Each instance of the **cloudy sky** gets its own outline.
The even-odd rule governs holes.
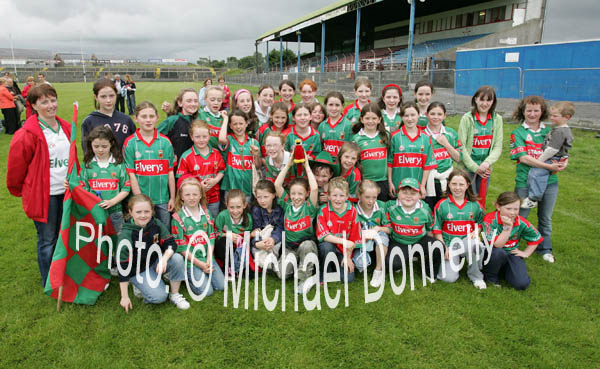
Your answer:
[[[260,34],[334,2],[330,0],[178,0],[172,1],[152,0],[0,0],[0,8],[3,12],[2,31],[0,35],[0,47],[9,47],[9,33],[11,33],[15,48],[34,48],[48,50],[52,52],[79,52],[80,36],[84,54],[95,53],[100,56],[130,57],[147,58],[152,57],[173,58],[180,57],[194,61],[201,56],[222,59],[228,56],[240,57],[252,54],[254,50],[254,39]],[[600,37],[596,23],[600,8],[600,0],[548,0],[548,18],[544,42]],[[264,44],[259,51],[264,52]]]

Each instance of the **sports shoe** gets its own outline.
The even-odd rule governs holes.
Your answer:
[[[118,276],[118,272],[117,267],[112,267],[110,270],[110,272],[111,276],[116,277]]]
[[[486,284],[484,280],[475,280],[477,281],[473,281],[473,285],[478,289],[485,289],[487,288]]]
[[[433,277],[425,276],[425,280],[431,284],[435,283],[436,279],[437,278]]]
[[[190,305],[182,294],[178,293],[172,293],[170,294],[169,295],[169,299],[173,304],[177,306],[178,309],[185,310],[189,309]]]
[[[550,263],[554,263],[555,262],[555,258],[554,258],[553,254],[549,253],[548,254],[544,254],[542,257],[544,261],[546,261]]]
[[[135,297],[139,298],[143,298],[143,294],[140,289],[136,287],[136,286],[132,284],[133,292]]]
[[[170,283],[170,277],[168,272],[167,272],[163,274],[162,277],[163,280],[168,283],[169,281]]]
[[[528,209],[537,207],[537,202],[535,201],[530,200],[527,196],[523,201],[521,205],[521,208]]]
[[[305,289],[304,282],[299,282],[297,288],[297,294],[299,295],[303,295],[303,294],[308,291],[303,290]]]
[[[370,286],[375,288],[380,287],[383,280],[383,272],[380,270],[374,270],[370,283]]]

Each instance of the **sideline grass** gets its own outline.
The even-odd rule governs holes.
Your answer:
[[[343,307],[343,294],[338,309],[329,309],[321,295],[321,311],[306,311],[300,298],[298,312],[293,312],[293,292],[291,282],[286,285],[286,311],[282,313],[280,302],[272,313],[266,310],[260,296],[258,310],[254,311],[251,297],[248,310],[232,308],[231,293],[227,308],[223,306],[223,293],[219,292],[201,302],[191,302],[191,310],[179,311],[169,303],[152,307],[133,297],[133,310],[127,316],[119,305],[118,282],[114,279],[95,307],[63,304],[62,313],[56,313],[56,302],[42,293],[36,259],[34,225],[23,213],[20,199],[10,196],[5,186],[6,164],[10,136],[0,135],[1,188],[0,245],[2,283],[0,287],[0,367],[311,367],[422,367],[427,368],[480,367],[596,367],[600,361],[599,284],[596,273],[600,260],[597,248],[597,213],[600,206],[597,159],[600,155],[599,141],[589,132],[575,131],[575,142],[568,170],[560,175],[560,193],[555,210],[553,243],[557,262],[552,266],[534,254],[527,262],[532,282],[528,291],[520,292],[508,288],[476,290],[463,273],[457,284],[447,285],[440,282],[422,287],[420,278],[415,278],[415,291],[410,291],[410,281],[401,295],[393,294],[388,280],[381,300],[364,304],[362,274],[349,288],[349,307]],[[70,120],[72,100],[80,101],[80,122],[93,110],[91,84],[57,84],[59,95],[59,116]],[[515,125],[505,125],[502,159],[494,166],[488,204],[501,192],[514,187],[514,163],[508,159],[508,138]],[[180,88],[199,85],[188,83],[140,83],[136,97],[138,102],[148,99],[159,105],[164,100],[172,101]],[[267,281],[267,293],[270,299],[282,283],[271,276]],[[449,125],[457,127],[458,117],[448,119]],[[538,223],[533,213],[530,221]],[[334,291],[343,285],[332,285]]]

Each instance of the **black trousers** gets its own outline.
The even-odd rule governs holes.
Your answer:
[[[424,266],[426,275],[434,279],[442,260],[443,255],[439,248],[434,248],[432,258],[430,258],[430,249],[429,244],[432,244],[437,241],[434,237],[425,236],[414,244],[420,244],[423,249],[423,254],[422,258],[419,252],[409,256],[409,245],[398,243],[391,239],[385,262],[387,267],[391,267],[393,271],[402,270],[402,262],[400,257],[394,257],[390,265],[390,256],[394,248],[398,248],[404,257],[405,267],[409,270],[410,263],[413,263],[412,256],[416,256],[420,260],[421,266]],[[430,269],[430,261],[433,265],[433,275]],[[416,271],[416,275],[421,274]]]
[[[117,93],[116,109],[119,111],[124,113],[125,111],[125,99],[122,95],[118,94]]]
[[[20,128],[19,126],[19,122],[17,116],[17,112],[16,108],[8,108],[6,109],[1,109],[4,116],[4,119],[5,133],[9,134],[13,134]]]

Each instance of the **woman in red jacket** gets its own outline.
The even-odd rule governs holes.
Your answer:
[[[28,76],[27,78],[27,82],[25,86],[22,91],[21,96],[22,94],[23,98],[27,99],[28,93],[31,88],[35,86],[35,81],[33,76]],[[32,114],[33,116],[33,111],[29,102],[27,100],[26,102],[26,119],[28,119]]]
[[[0,80],[0,108],[4,116],[5,133],[13,135],[17,131],[19,127],[18,123],[17,112],[16,106],[14,101],[14,97],[5,85],[7,81],[2,77]]]
[[[26,215],[34,221],[38,237],[37,244],[38,263],[42,279],[42,286],[46,283],[55,245],[57,241],[62,213],[62,205],[65,191],[64,182],[67,174],[71,129],[70,124],[56,116],[57,108],[57,92],[50,84],[42,84],[32,88],[28,92],[28,101],[35,112],[15,134],[10,145],[7,167],[7,188],[12,195],[22,198],[23,207]]]

